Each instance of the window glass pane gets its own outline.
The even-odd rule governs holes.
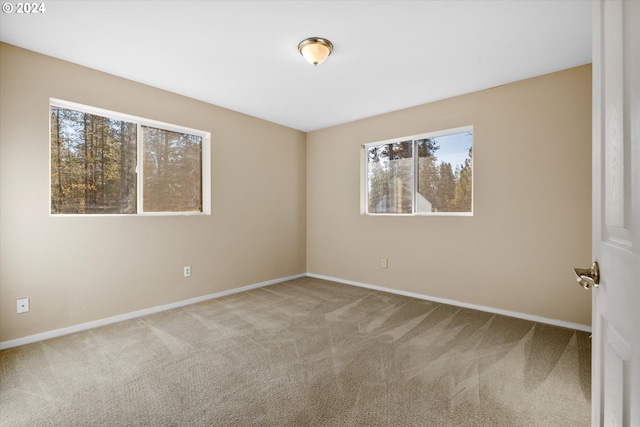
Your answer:
[[[202,137],[185,133],[169,131],[152,127],[142,126],[144,151],[143,169],[143,212],[185,212],[202,211]]]
[[[125,121],[58,107],[51,105],[51,214],[135,214],[137,210],[136,141],[136,124]]]
[[[416,140],[416,149],[418,154],[417,175],[417,191],[416,212],[472,212],[472,132],[463,132],[444,136]]]
[[[367,147],[368,201],[368,213],[412,213],[413,176],[412,171],[412,141],[400,142]]]

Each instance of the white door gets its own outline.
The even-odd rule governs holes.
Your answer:
[[[596,0],[594,4],[593,35],[593,255],[600,265],[600,286],[593,289],[592,426],[640,426],[640,0]]]

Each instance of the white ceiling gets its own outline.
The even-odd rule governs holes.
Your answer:
[[[309,131],[487,88],[584,64],[591,63],[591,2],[586,0],[354,1],[54,1],[44,1],[46,12],[39,14],[1,13],[0,18],[0,41],[15,45],[301,130]],[[307,64],[297,51],[297,43],[309,36],[327,37],[334,45],[334,51],[325,63],[317,67]]]

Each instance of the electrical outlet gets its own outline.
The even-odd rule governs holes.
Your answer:
[[[190,277],[191,275],[191,267],[189,266],[185,266],[184,269],[184,277]]]
[[[21,298],[17,300],[17,314],[29,312],[30,308],[29,307],[29,298]]]
[[[388,268],[388,259],[386,258],[382,258],[381,261],[381,268]]]

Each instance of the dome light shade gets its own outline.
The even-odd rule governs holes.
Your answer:
[[[298,49],[307,62],[316,66],[323,63],[331,53],[333,49],[332,43],[327,39],[316,37],[311,37],[299,42]]]

